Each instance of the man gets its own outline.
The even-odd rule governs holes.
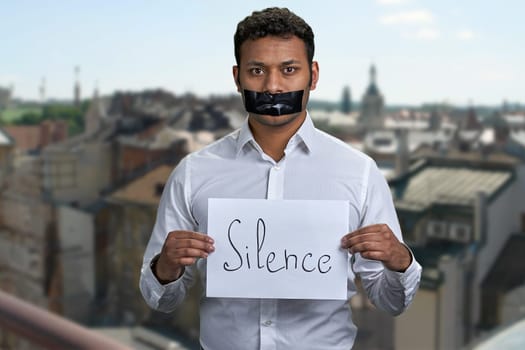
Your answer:
[[[213,233],[207,234],[207,212],[208,198],[230,198],[344,200],[350,203],[350,233],[341,232],[341,248],[349,250],[348,299],[356,293],[355,274],[360,276],[368,297],[379,308],[396,316],[408,307],[418,287],[421,268],[402,241],[400,230],[387,183],[371,159],[340,141],[316,129],[306,110],[310,91],[315,89],[319,78],[319,65],[314,60],[314,35],[309,25],[287,9],[269,8],[252,14],[239,23],[234,37],[236,64],[233,68],[233,76],[248,113],[247,119],[240,129],[201,150],[186,157],[174,170],[167,183],[159,205],[156,223],[144,257],[140,285],[144,298],[152,308],[167,312],[174,310],[183,300],[188,289],[199,274],[204,284],[206,280],[206,258],[214,252]],[[203,349],[328,349],[350,349],[357,333],[347,301],[329,300],[301,300],[214,298],[202,296],[200,311],[200,341]]]

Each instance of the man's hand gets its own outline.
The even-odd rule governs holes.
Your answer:
[[[407,247],[401,243],[386,224],[378,224],[363,227],[344,236],[341,241],[341,246],[349,251],[353,254],[360,253],[362,257],[369,259],[381,261],[387,269],[399,272],[404,272],[411,264],[412,257]]]
[[[168,235],[165,241],[158,259],[155,265],[153,272],[159,281],[164,284],[171,282],[179,278],[184,271],[184,267],[194,264],[198,258],[206,258],[210,253],[214,251],[214,240],[207,235],[201,233],[189,231],[171,231]]]

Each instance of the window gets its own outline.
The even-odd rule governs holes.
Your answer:
[[[73,159],[51,159],[45,163],[44,169],[45,185],[51,189],[58,189],[71,188],[76,186],[76,161]]]
[[[392,139],[388,138],[375,138],[373,142],[374,146],[378,147],[383,146],[390,146],[392,143]]]
[[[442,238],[447,238],[447,223],[444,221],[438,221],[432,220],[428,222],[427,229],[427,236],[429,237]]]
[[[450,239],[453,240],[466,243],[470,241],[471,239],[471,226],[466,224],[460,223],[452,223],[450,226]]]

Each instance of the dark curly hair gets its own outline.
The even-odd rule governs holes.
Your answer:
[[[310,26],[301,18],[286,8],[281,8],[273,7],[259,11],[255,11],[237,24],[237,29],[234,36],[234,48],[237,65],[240,63],[240,47],[247,39],[254,40],[270,35],[274,36],[287,37],[294,35],[301,39],[305,44],[308,61],[312,64],[314,53],[314,35]]]

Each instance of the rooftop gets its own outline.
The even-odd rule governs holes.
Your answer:
[[[401,209],[417,211],[423,211],[436,204],[445,205],[471,206],[474,202],[478,192],[484,192],[489,199],[511,180],[513,174],[511,170],[494,170],[474,169],[466,167],[428,166],[407,179],[406,184],[401,193],[395,201],[396,208]]]
[[[12,145],[13,143],[12,139],[9,134],[0,128],[0,145]]]
[[[3,127],[2,135],[5,132],[11,139],[15,140],[16,148],[26,151],[29,150],[33,150],[38,148],[40,143],[40,127],[37,125],[9,125]],[[0,144],[4,144],[4,142],[0,141]]]
[[[114,202],[119,202],[132,203],[146,205],[158,205],[158,204],[163,187],[173,169],[173,167],[169,165],[162,165],[122,187],[109,196],[108,200]]]

